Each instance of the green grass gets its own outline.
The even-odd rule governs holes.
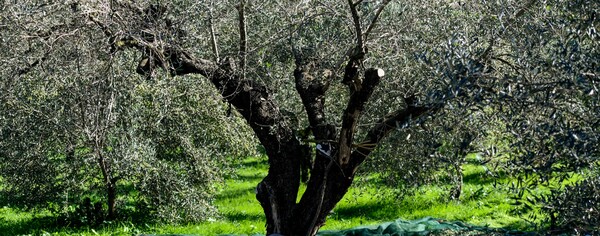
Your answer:
[[[512,215],[509,197],[506,193],[494,188],[491,181],[487,181],[483,177],[485,173],[484,168],[468,164],[464,168],[464,175],[472,178],[466,178],[463,187],[463,193],[460,201],[453,201],[447,200],[447,188],[432,186],[425,186],[418,189],[416,194],[404,197],[398,200],[388,195],[378,195],[374,193],[388,192],[393,193],[392,189],[380,186],[369,186],[362,190],[355,188],[351,189],[344,199],[339,203],[328,223],[324,229],[341,229],[363,224],[373,224],[400,218],[411,220],[429,216],[452,221],[458,220],[476,225],[503,228],[524,229],[528,227],[525,221],[518,216]],[[480,177],[473,179],[473,174]],[[356,191],[364,191],[359,193]]]
[[[429,216],[451,221],[463,221],[474,225],[516,229],[527,229],[527,223],[518,216],[510,214],[511,207],[509,197],[505,192],[492,186],[492,181],[486,178],[483,167],[473,164],[465,164],[464,169],[464,180],[463,193],[460,201],[447,200],[447,187],[423,186],[413,195],[398,198],[393,195],[394,190],[379,183],[368,183],[351,189],[329,217],[323,230],[345,229],[361,225],[372,225],[400,218],[410,220]],[[27,212],[20,212],[6,207],[0,209],[0,235],[17,235],[22,234],[45,235],[128,235],[144,233],[157,234],[184,234],[207,235],[230,234],[250,234],[263,232],[265,219],[262,210],[254,195],[254,187],[266,174],[268,167],[264,158],[248,158],[241,163],[236,175],[227,178],[225,185],[215,202],[222,216],[205,222],[185,225],[165,225],[161,224],[139,225],[123,222],[110,224],[99,229],[83,227],[74,229],[70,228],[51,227],[53,221],[42,213],[35,216]]]

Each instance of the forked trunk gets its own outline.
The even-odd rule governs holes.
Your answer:
[[[297,170],[283,178],[272,178],[271,172],[279,172],[286,168],[277,164],[271,163],[269,174],[257,187],[256,196],[264,210],[267,221],[267,235],[275,234],[288,235],[315,235],[320,228],[325,222],[327,216],[335,206],[343,197],[352,183],[352,176],[346,176],[336,164],[327,160],[321,160],[314,164],[318,166],[320,161],[322,169],[314,168],[306,190],[298,204],[296,197],[285,193],[280,190],[287,189],[292,186],[298,186],[300,179],[300,172]],[[301,157],[294,153],[291,153],[286,159],[293,159],[300,160]]]

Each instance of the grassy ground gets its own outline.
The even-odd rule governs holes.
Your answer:
[[[411,220],[428,216],[452,221],[457,220],[476,225],[517,229],[527,229],[527,224],[521,218],[510,214],[511,205],[508,195],[494,188],[491,182],[485,179],[483,167],[467,163],[464,167],[464,178],[463,195],[460,201],[451,201],[445,200],[447,189],[433,186],[423,186],[415,195],[398,199],[393,196],[393,190],[379,184],[368,185],[352,188],[334,210],[323,229],[328,230],[345,229],[361,225],[372,225],[400,218]],[[114,223],[100,229],[82,228],[73,229],[65,228],[52,229],[46,226],[51,220],[42,213],[36,217],[29,213],[18,212],[6,207],[0,209],[0,235],[17,235],[22,234],[45,235],[113,235],[152,234],[185,234],[204,235],[261,233],[264,229],[264,218],[262,210],[254,195],[254,187],[266,174],[267,167],[265,159],[249,158],[242,163],[236,176],[227,179],[225,188],[217,198],[216,204],[222,214],[222,218],[210,219],[206,222],[186,225],[134,225],[130,223]]]

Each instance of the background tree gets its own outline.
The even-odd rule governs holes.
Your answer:
[[[240,118],[227,115],[227,109],[214,90],[206,89],[207,83],[190,78],[173,81],[164,76],[149,81],[134,74],[131,63],[115,63],[116,59],[94,33],[94,26],[78,17],[85,10],[74,1],[71,5],[26,3],[2,6],[3,25],[1,51],[3,60],[1,85],[0,146],[0,168],[5,186],[2,190],[2,197],[11,205],[30,208],[49,208],[82,223],[97,223],[136,213],[136,218],[148,216],[169,221],[200,220],[216,213],[211,204],[216,188],[216,184],[228,168],[225,164],[231,156],[244,155],[254,149],[254,140],[248,131],[239,127]],[[123,59],[132,60],[140,55],[126,54]],[[89,206],[100,202],[94,210]],[[50,12],[49,17],[42,17]]]
[[[436,7],[422,9],[414,7],[406,13],[410,19],[420,19],[416,14],[441,16],[433,19],[438,26],[427,30],[416,30],[406,33],[420,40],[404,48],[419,49],[409,54],[416,56],[405,60],[409,64],[419,64],[431,66],[425,69],[414,66],[406,66],[406,73],[415,74],[428,72],[445,79],[447,85],[454,87],[450,96],[459,95],[445,102],[445,108],[427,120],[401,130],[390,138],[373,163],[373,170],[382,171],[396,185],[410,185],[424,181],[438,181],[436,172],[447,167],[447,160],[440,151],[448,151],[444,145],[455,147],[450,153],[460,150],[467,136],[473,138],[468,150],[480,153],[492,177],[509,173],[517,179],[512,188],[516,195],[517,205],[524,206],[524,210],[539,207],[548,214],[547,222],[554,227],[576,228],[574,222],[587,222],[599,201],[585,197],[568,202],[564,196],[573,196],[571,187],[562,189],[562,185],[579,178],[586,179],[577,191],[595,191],[592,183],[597,177],[598,154],[597,150],[598,126],[598,50],[597,17],[592,9],[599,4],[586,1],[567,2],[557,1],[530,1],[522,5],[505,2],[466,5],[459,2],[446,7],[450,11],[441,11]],[[531,192],[539,184],[554,190],[547,195]],[[567,211],[564,205],[580,205],[579,210]],[[451,159],[455,163],[464,158],[464,154]],[[429,138],[411,141],[415,136]],[[406,170],[395,173],[389,170],[395,169]],[[397,152],[401,158],[391,158]],[[501,17],[505,23],[496,24]],[[430,24],[412,24],[426,27]],[[584,223],[584,228],[590,228],[588,223]],[[433,88],[433,95],[440,97]],[[579,215],[574,211],[587,213]],[[421,75],[414,78],[425,78]]]
[[[108,133],[105,127],[124,127],[110,115],[115,93],[108,89],[125,80],[168,81],[172,83],[193,79],[211,84],[221,96],[206,96],[216,107],[221,99],[231,105],[246,122],[264,147],[270,166],[268,174],[256,188],[257,198],[264,209],[267,220],[266,234],[314,235],[324,223],[327,215],[346,193],[359,167],[376,149],[385,155],[386,150],[431,150],[423,155],[431,167],[438,168],[440,159],[452,164],[456,185],[460,188],[460,166],[465,154],[478,146],[472,144],[489,132],[496,131],[506,136],[512,150],[502,162],[518,166],[515,173],[553,173],[558,167],[565,175],[575,172],[591,176],[598,174],[590,167],[597,163],[598,111],[597,96],[598,70],[596,2],[590,1],[504,1],[473,3],[438,1],[349,1],[344,4],[334,1],[294,1],[283,3],[268,1],[186,1],[154,2],[105,1],[101,2],[75,1],[59,5],[23,2],[8,9],[24,19],[21,23],[5,16],[6,25],[22,25],[4,33],[14,42],[22,42],[19,47],[5,46],[7,66],[2,67],[3,77],[21,78],[46,69],[57,78],[71,78],[78,68],[88,71],[84,77],[91,80],[103,64],[112,77],[101,76],[101,83],[93,83],[103,95],[93,95],[96,118],[90,129],[95,141],[84,145],[98,161],[128,139]],[[166,124],[146,139],[138,139],[142,145],[157,134],[166,134],[167,144],[159,149],[164,157],[178,151],[172,147],[188,144],[170,136],[169,115],[164,115]],[[297,200],[302,168],[312,161],[306,192]],[[113,170],[102,176],[109,196],[111,182],[118,182]],[[42,36],[28,37],[41,29],[48,29],[49,44]],[[408,153],[389,163],[407,163]],[[37,55],[24,62],[13,55]],[[85,48],[90,54],[75,53],[77,48]],[[221,124],[231,124],[223,117],[217,117]],[[47,155],[36,155],[40,159],[49,159]],[[132,76],[133,69],[143,78]],[[452,196],[460,198],[458,188]],[[68,54],[83,61],[69,59]],[[494,124],[505,126],[500,131]],[[70,35],[82,37],[75,41]]]

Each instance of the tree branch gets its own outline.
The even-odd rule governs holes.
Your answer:
[[[214,60],[215,62],[219,62],[220,60],[219,52],[216,34],[215,32],[213,20],[212,9],[209,9],[209,16],[208,20],[210,31],[211,41],[211,45],[213,52],[214,56]]]
[[[245,0],[240,0],[240,4],[237,7],[238,11],[239,29],[240,38],[239,47],[241,74],[242,72],[242,78],[245,78],[246,71],[247,49],[247,33],[246,29],[245,12]]]
[[[311,129],[312,130],[316,140],[328,140],[335,136],[334,132],[329,132],[329,130],[323,130],[322,127],[327,125],[324,109],[325,107],[325,94],[329,87],[330,83],[328,77],[331,77],[331,72],[327,70],[323,71],[322,75],[316,75],[317,79],[311,74],[312,64],[306,65],[298,65],[294,71],[294,74],[296,89],[300,96],[306,112]]]
[[[364,72],[365,74],[364,80],[357,89],[356,92],[351,95],[350,100],[346,109],[343,114],[342,123],[339,140],[338,162],[342,167],[349,162],[353,139],[357,123],[360,117],[366,103],[369,99],[376,86],[377,86],[384,75],[384,70],[371,68]]]
[[[386,0],[381,3],[379,8],[377,10],[374,17],[368,27],[363,36],[364,39],[367,40],[370,33],[375,26],[378,19],[381,13],[385,7],[391,0]]]
[[[356,148],[352,153],[350,162],[348,166],[345,170],[347,175],[351,175],[355,173],[358,167],[365,161],[367,157],[375,148],[379,143],[382,140],[392,131],[409,123],[413,120],[424,115],[440,110],[443,106],[443,104],[438,104],[430,106],[418,106],[412,105],[413,102],[411,98],[404,99],[408,105],[406,108],[392,113],[385,118],[379,121],[378,124],[371,128],[367,134],[363,142],[355,146]]]
[[[357,90],[361,83],[358,79],[359,72],[359,68],[362,64],[367,51],[365,44],[366,39],[375,26],[378,19],[381,13],[385,7],[391,0],[385,0],[376,11],[375,16],[372,20],[365,33],[363,34],[359,15],[356,6],[363,1],[359,1],[354,4],[352,0],[348,0],[348,3],[353,21],[354,26],[356,33],[356,45],[353,51],[349,52],[349,60],[344,70],[344,74],[343,78],[342,83],[347,85],[349,88],[351,93],[353,93]]]
[[[357,46],[362,49],[364,45],[362,35],[362,30],[359,16],[356,8],[356,4],[354,4],[352,0],[348,0],[348,2],[354,25],[356,33]]]

